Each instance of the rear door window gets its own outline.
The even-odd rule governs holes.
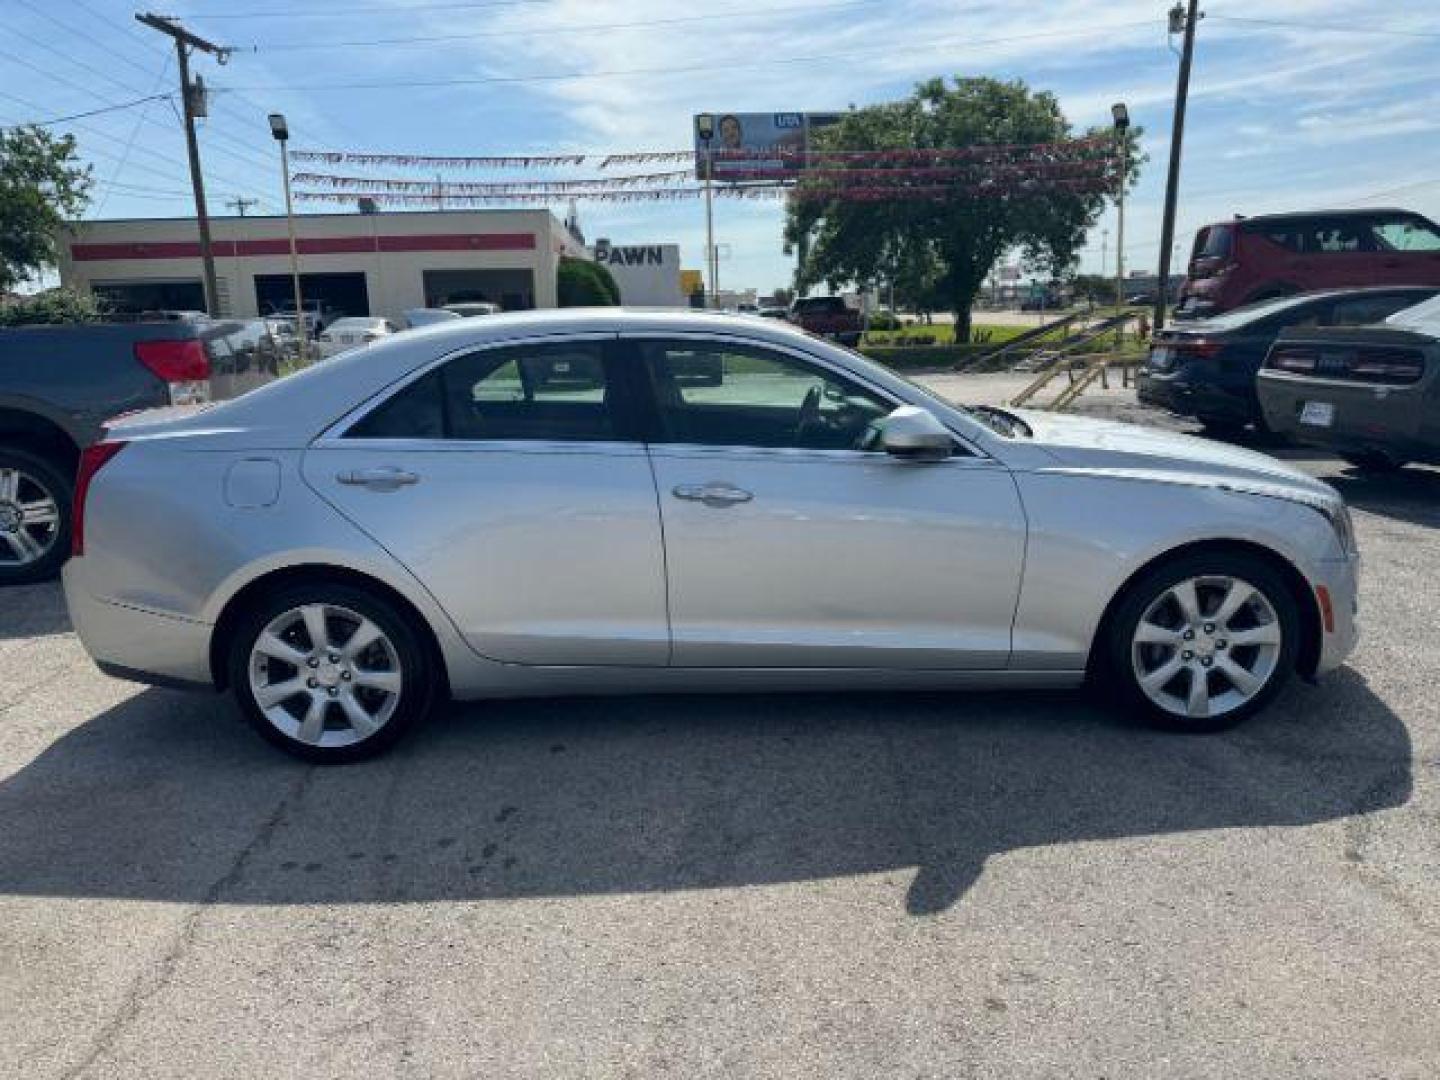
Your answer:
[[[553,344],[522,345],[482,350],[455,359],[394,395],[351,428],[346,437],[381,438],[439,438],[472,441],[613,441],[636,429],[622,414],[621,394],[614,392],[615,369],[601,342],[574,342]]]
[[[1329,325],[1340,326],[1361,326],[1381,322],[1396,312],[1419,302],[1421,298],[1413,294],[1404,295],[1392,294],[1378,294],[1336,301]]]

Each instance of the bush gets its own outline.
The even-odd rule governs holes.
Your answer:
[[[877,311],[869,317],[869,329],[873,331],[894,331],[901,328],[901,323],[899,319],[892,311]]]
[[[613,277],[604,265],[588,260],[562,255],[557,272],[557,302],[560,307],[595,306],[615,306],[621,303],[620,291]]]
[[[106,307],[90,294],[57,287],[7,305],[0,303],[0,327],[88,322],[96,321],[106,317]]]

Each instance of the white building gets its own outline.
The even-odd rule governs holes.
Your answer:
[[[674,244],[618,245],[600,238],[590,251],[596,262],[606,265],[620,290],[622,305],[645,307],[688,307],[688,301],[681,288],[680,248]]]
[[[399,317],[404,310],[463,300],[488,300],[509,309],[556,306],[556,272],[560,255],[588,257],[584,247],[548,210],[467,210],[353,214],[303,214],[296,219],[304,300],[320,300],[339,314]],[[73,223],[62,237],[61,277],[63,285],[107,297],[120,310],[203,309],[203,273],[195,218],[88,221]],[[285,217],[248,216],[211,218],[212,245],[216,267],[219,314],[241,316],[265,315],[294,300]]]

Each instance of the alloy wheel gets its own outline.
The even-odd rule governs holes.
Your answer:
[[[16,467],[0,467],[0,565],[27,566],[43,558],[54,547],[60,531],[61,516],[56,498],[36,477]]]
[[[254,641],[248,663],[250,692],[267,721],[284,735],[306,745],[336,749],[351,746],[375,735],[389,722],[400,702],[405,677],[395,645],[375,621],[345,607],[322,603],[307,603],[285,611],[267,624]]]
[[[1237,576],[1210,575],[1188,578],[1165,589],[1147,608],[1136,625],[1131,648],[1134,674],[1142,693],[1155,705],[1178,718],[1214,719],[1240,708],[1260,694],[1272,679],[1282,651],[1283,629],[1273,604],[1259,588]]]

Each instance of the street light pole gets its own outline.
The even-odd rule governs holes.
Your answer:
[[[1115,294],[1116,346],[1118,352],[1123,342],[1123,324],[1121,320],[1124,297],[1124,199],[1128,176],[1128,129],[1130,121],[1125,103],[1117,103],[1111,108],[1119,154],[1120,165],[1116,197],[1117,207],[1117,233]]]
[[[1188,0],[1188,9],[1183,12],[1178,1],[1169,14],[1171,34],[1180,29],[1179,22],[1183,17],[1183,44],[1178,77],[1162,225],[1157,295],[1155,301],[1153,325],[1156,332],[1162,327],[1169,294],[1169,267],[1176,209],[1185,117],[1192,63],[1195,33],[1198,20],[1198,0]]]
[[[712,141],[714,134],[714,114],[705,113],[696,117],[697,134],[703,145],[704,187],[706,230],[706,270],[709,281],[709,301],[707,306],[712,309],[718,307],[718,255],[715,249],[713,222],[713,168]]]
[[[268,118],[273,136],[280,145],[284,194],[285,200],[291,270],[295,309],[295,332],[298,363],[303,366],[305,362],[306,344],[306,327],[303,311],[303,300],[298,258],[298,250],[288,160],[288,127],[284,114],[271,114]]]

